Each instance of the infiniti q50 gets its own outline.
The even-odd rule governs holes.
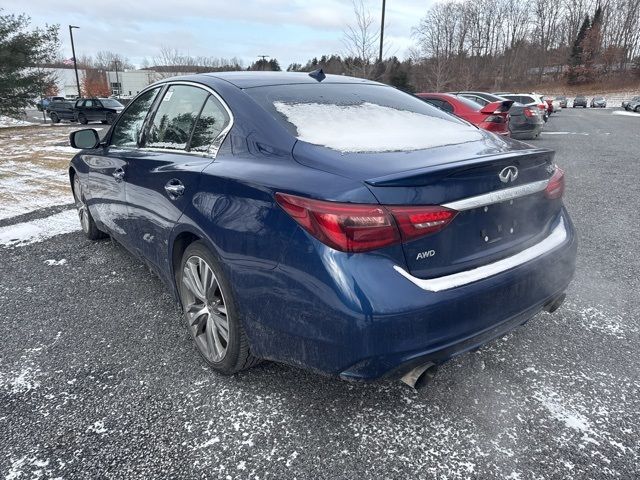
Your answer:
[[[368,80],[319,73],[246,72],[203,74],[166,79],[145,89],[123,111],[103,139],[92,128],[71,133],[71,145],[82,150],[71,161],[69,173],[82,227],[89,239],[111,236],[155,270],[182,306],[185,322],[200,354],[215,370],[230,375],[265,358],[352,380],[400,378],[412,386],[423,380],[435,366],[456,355],[475,348],[523,324],[541,310],[554,311],[561,303],[574,271],[577,239],[563,201],[564,173],[554,162],[554,152],[491,134],[394,88]]]

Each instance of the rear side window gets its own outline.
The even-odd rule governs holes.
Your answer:
[[[204,152],[208,152],[214,142],[230,122],[230,118],[226,110],[223,106],[214,96],[210,95],[201,111],[192,134],[189,146],[189,151]]]
[[[167,90],[158,107],[146,138],[145,147],[176,150],[186,150],[195,124],[199,114],[209,94],[204,89],[185,85],[172,85]]]
[[[111,145],[130,148],[137,148],[138,142],[144,123],[146,117],[160,89],[161,88],[154,88],[144,93],[134,100],[124,112],[120,116],[114,128],[111,140]]]

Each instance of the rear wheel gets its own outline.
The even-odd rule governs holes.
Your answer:
[[[183,256],[177,278],[184,318],[188,329],[200,354],[211,367],[224,374],[232,374],[256,364],[260,361],[251,354],[247,338],[245,334],[236,309],[232,291],[214,257],[202,242],[196,241],[187,248]]]
[[[85,115],[81,113],[79,114],[78,115],[78,122],[84,125],[88,124],[88,121]]]
[[[58,123],[60,122],[60,118],[58,117],[56,113],[51,113],[50,116],[52,122],[54,123]]]
[[[637,106],[636,107],[634,111],[637,113],[640,113],[640,105],[639,105]]]
[[[76,173],[74,177],[73,186],[73,193],[82,229],[87,238],[91,240],[97,240],[108,237],[105,233],[99,230],[89,210],[84,201],[84,199],[79,178]]]

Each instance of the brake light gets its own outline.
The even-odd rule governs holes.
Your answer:
[[[546,187],[544,192],[547,199],[558,199],[562,197],[565,189],[565,184],[564,171],[556,166],[556,168]]]
[[[381,248],[427,235],[443,229],[457,215],[456,211],[437,206],[404,206],[400,207],[365,204],[340,203],[310,199],[282,193],[276,193],[275,197],[278,204],[298,223],[308,232],[323,243],[337,250],[348,252],[363,252]]]
[[[523,109],[524,115],[529,118],[535,117],[536,115],[535,111],[531,110],[531,109],[527,107]]]
[[[545,109],[546,111],[546,106],[543,104],[538,104],[537,106],[539,109],[544,111]]]
[[[501,123],[506,123],[506,119],[504,116],[500,115],[490,115],[484,120],[487,122],[494,123],[498,123],[503,124]]]
[[[454,218],[457,214],[457,211],[439,206],[388,206],[387,209],[391,212],[395,219],[402,236],[402,240],[406,242],[425,235],[437,232],[445,228]]]

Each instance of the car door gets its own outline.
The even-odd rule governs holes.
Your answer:
[[[209,149],[216,139],[228,126],[231,118],[228,108],[224,106],[213,91],[193,84],[169,84],[163,95],[144,134],[144,144],[139,156],[128,163],[126,176],[127,186],[127,200],[130,210],[130,215],[136,219],[136,246],[145,258],[161,272],[168,272],[168,256],[170,235],[186,206],[191,202],[200,182],[201,173],[213,160],[214,152]]]
[[[135,160],[141,153],[139,149],[141,136],[148,115],[161,89],[160,87],[155,87],[143,93],[134,100],[118,119],[107,140],[107,146],[103,149],[101,154],[91,156],[87,159],[90,169],[87,192],[88,198],[87,202],[96,221],[121,243],[135,252],[135,244],[132,233],[135,227],[135,219],[130,216],[125,194],[126,182],[126,175],[129,163]]]

